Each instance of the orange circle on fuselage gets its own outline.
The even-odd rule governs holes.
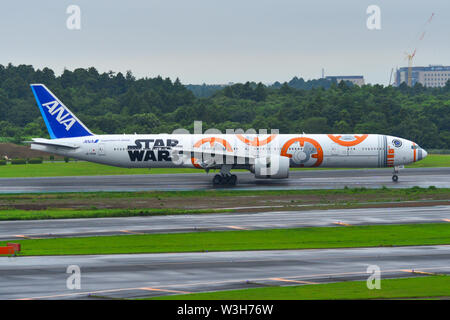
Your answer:
[[[364,141],[368,136],[368,134],[364,134],[360,136],[356,135],[355,135],[352,137],[356,140],[348,141],[341,140],[342,136],[340,135],[337,136],[329,134],[327,136],[333,141],[338,144],[342,146],[349,147],[357,145]]]
[[[213,137],[208,137],[210,138],[204,138],[198,141],[194,144],[194,148],[197,148],[204,144],[209,142],[211,147],[213,147],[216,142],[223,145],[226,149],[227,151],[232,152],[233,150],[230,144],[225,139]],[[191,157],[191,161],[194,167],[201,169],[202,167],[197,163],[197,159],[193,157]]]
[[[300,146],[303,147],[305,143],[306,142],[307,142],[313,145],[316,149],[317,153],[310,156],[313,158],[317,158],[316,163],[311,167],[315,167],[320,166],[320,165],[323,161],[323,151],[320,145],[316,140],[309,138],[304,137],[300,137],[298,138],[294,138],[286,142],[283,146],[280,155],[292,158],[292,155],[287,153],[288,150],[290,146],[296,142],[299,142]]]

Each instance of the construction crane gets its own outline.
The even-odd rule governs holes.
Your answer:
[[[391,70],[389,82],[389,86],[391,86],[393,73],[394,69],[393,67]]]
[[[411,87],[412,85],[412,69],[413,59],[415,56],[417,51],[417,47],[410,53],[405,51],[406,59],[408,59],[408,70],[407,85]],[[431,22],[434,16],[434,12],[432,14],[423,27],[424,30]],[[419,42],[423,40],[425,36],[426,32],[426,30],[425,30],[419,35],[418,40]]]
[[[410,54],[406,52],[407,53],[405,53],[408,60],[408,73],[407,84],[410,88],[412,85],[412,61],[416,53],[416,50],[418,49],[414,49],[414,51]]]

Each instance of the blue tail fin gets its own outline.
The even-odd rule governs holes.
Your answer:
[[[66,106],[43,84],[32,84],[31,87],[50,135],[52,139],[75,137],[88,136],[93,135],[90,131]]]

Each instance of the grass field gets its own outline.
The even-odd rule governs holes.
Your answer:
[[[266,250],[330,248],[366,247],[389,246],[427,245],[450,244],[450,223],[436,224],[381,225],[373,226],[331,227],[300,228],[294,229],[276,229],[245,231],[201,232],[187,233],[134,235],[69,238],[47,239],[34,239],[14,241],[22,244],[22,251],[19,255],[65,255],[98,254],[151,253],[176,252],[234,251],[241,250]],[[0,246],[5,244],[7,242],[0,242]]]
[[[426,157],[426,158],[411,165],[405,166],[408,168],[413,168],[432,167],[449,167],[450,165],[450,155],[446,154],[431,154]]]
[[[151,174],[174,173],[185,173],[202,172],[197,169],[174,168],[172,169],[159,168],[147,169],[128,169],[81,161],[68,163],[57,161],[59,162],[48,162],[40,164],[10,165],[0,166],[0,178],[23,177],[44,177],[67,176],[78,176],[101,175],[112,175],[135,174]]]
[[[198,169],[180,168],[168,168],[138,169],[121,168],[81,161],[67,163],[58,161],[51,163],[48,162],[40,164],[10,165],[0,166],[0,178],[25,177],[43,177],[66,176],[106,175],[139,174],[160,174],[183,173],[198,173],[203,171]],[[450,155],[430,155],[421,161],[406,167],[410,168],[425,167],[446,167],[450,166]],[[300,169],[296,168],[295,170],[321,170],[321,168],[304,168]],[[246,171],[244,170],[233,170],[236,171]]]
[[[450,276],[440,275],[435,276],[430,276],[410,278],[392,279],[381,279],[381,289],[377,290],[369,290],[365,281],[356,281],[309,285],[295,286],[258,288],[201,293],[180,295],[174,295],[151,298],[149,300],[293,300],[319,300],[366,299],[382,299],[423,298],[448,298],[450,295]]]

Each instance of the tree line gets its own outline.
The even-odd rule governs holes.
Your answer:
[[[0,65],[0,137],[12,139],[17,142],[32,137],[49,137],[44,122],[40,114],[29,85],[33,83],[44,83],[94,132],[99,134],[116,133],[170,133],[175,129],[182,127],[192,131],[194,120],[203,120],[203,129],[216,128],[225,132],[225,129],[279,129],[281,133],[374,133],[394,135],[415,141],[425,148],[450,149],[450,81],[444,88],[426,88],[419,84],[411,88],[403,84],[398,87],[375,85],[354,86],[346,82],[337,83],[323,79],[306,81],[296,77],[288,82],[277,82],[270,86],[252,82],[216,87],[204,97],[196,95],[178,80],[160,77],[136,79],[130,71],[124,74],[112,72],[100,73],[94,68],[66,70],[58,77],[49,67],[39,70],[27,65],[14,66],[10,64],[6,66]]]

